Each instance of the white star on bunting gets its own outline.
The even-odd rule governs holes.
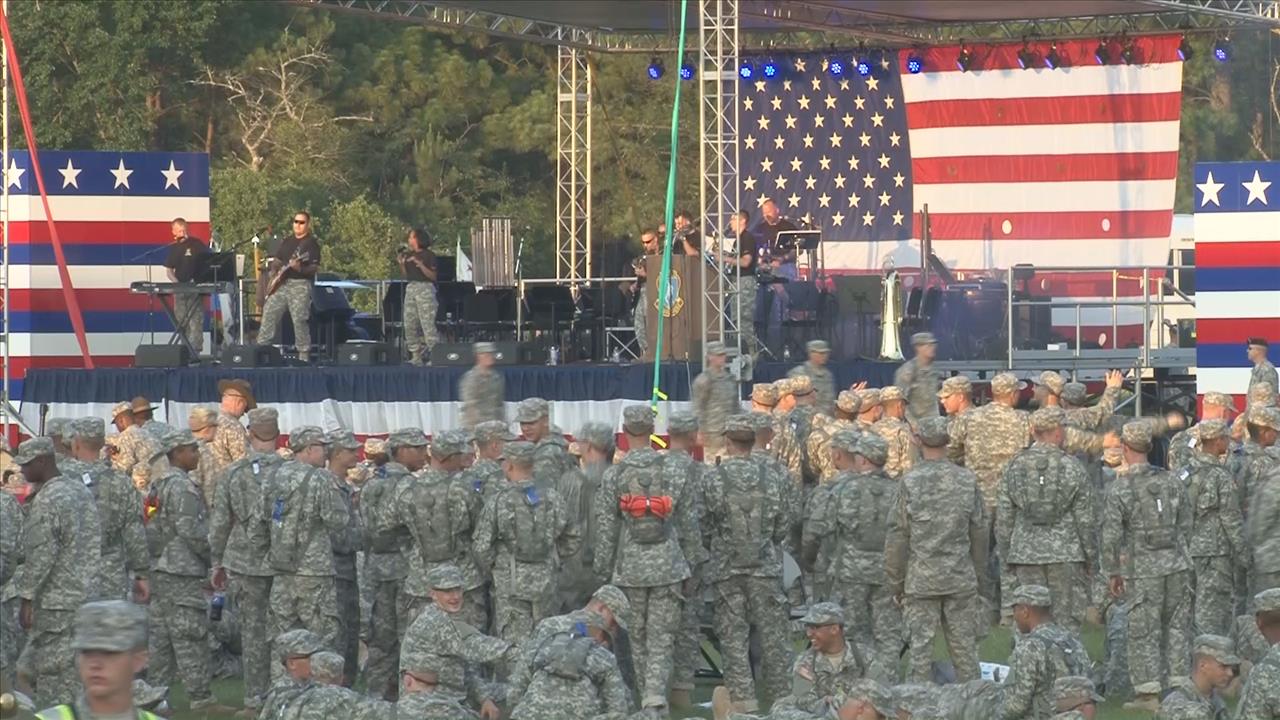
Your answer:
[[[806,133],[806,135],[802,139],[805,148],[812,148],[813,146],[814,138],[810,134]]]
[[[785,146],[785,140],[782,134],[774,137],[774,143],[775,149],[783,149]]]
[[[905,178],[901,173],[898,173],[893,176],[895,187],[903,187],[903,185]]]
[[[775,178],[775,189],[786,189],[786,185],[788,181],[786,177],[781,175]]]
[[[802,73],[806,71],[806,62],[804,58],[797,57],[794,62],[796,70]]]
[[[164,190],[172,186],[176,189],[180,189],[179,180],[184,171],[176,168],[173,160],[171,160],[168,169],[160,171],[165,178],[165,183]]]
[[[824,127],[825,117],[819,114],[815,114],[814,119],[814,123],[815,127]]]
[[[885,104],[888,109],[894,109],[895,99],[891,95],[885,97]]]
[[[767,173],[772,172],[773,163],[771,159],[765,157],[761,163],[762,172]]]
[[[822,170],[829,170],[831,162],[830,158],[824,155],[819,159],[820,166]]]
[[[845,217],[842,213],[836,212],[831,218],[834,226],[842,226],[843,221]]]
[[[1259,171],[1255,170],[1252,181],[1241,184],[1248,192],[1248,197],[1246,201],[1246,206],[1250,204],[1256,199],[1260,201],[1264,205],[1268,204],[1267,198],[1265,193],[1267,189],[1272,183],[1269,181],[1262,181],[1260,177]]]
[[[880,201],[880,206],[888,206],[892,197],[886,192],[882,192],[878,197]]]
[[[868,226],[872,225],[875,216],[867,210],[862,217],[864,226]]]
[[[114,176],[115,180],[114,188],[118,188],[122,186],[127,189],[130,189],[129,178],[133,171],[125,168],[122,157],[116,169],[111,169],[110,173]]]
[[[901,226],[904,216],[900,211],[896,211],[893,215],[894,226]]]
[[[850,207],[858,207],[860,204],[860,195],[855,193],[850,195],[848,199],[848,203]]]
[[[836,98],[828,94],[824,99],[824,103],[827,109],[834,109],[836,104]]]
[[[750,191],[755,190],[756,180],[753,176],[748,176],[744,181],[743,185],[746,190]]]
[[[883,127],[883,123],[884,117],[878,113],[874,113],[871,117],[872,122],[874,127]]]
[[[831,146],[836,147],[841,147],[842,137],[839,133],[833,133],[829,138]]]
[[[9,167],[5,169],[6,183],[8,187],[16,187],[21,189],[21,179],[26,170],[17,166],[15,160],[11,155]]]
[[[799,173],[802,167],[802,161],[796,155],[790,162],[792,172]]]
[[[882,153],[877,159],[881,169],[888,169],[890,162],[890,157]]]
[[[793,194],[788,198],[788,202],[789,206],[793,208],[798,207],[799,202],[801,198],[793,192]]]
[[[899,147],[900,143],[901,136],[895,132],[893,132],[889,135],[889,139],[892,147]]]
[[[752,136],[748,135],[744,141],[744,145],[749,149],[754,149],[756,143],[756,139]]]
[[[62,188],[73,187],[78,188],[78,175],[83,171],[74,167],[70,158],[68,157],[66,167],[58,170],[62,176],[63,180]]]
[[[816,183],[816,179],[810,174],[804,181],[807,190],[811,190],[815,189]]]
[[[864,132],[859,136],[860,144],[864,147],[870,147],[871,136]]]
[[[872,188],[874,185],[875,179],[869,172],[863,176],[864,188]]]
[[[802,95],[797,101],[800,108],[804,110],[808,110],[810,105],[810,100],[807,95]]]
[[[857,96],[854,100],[857,109],[861,110],[865,108],[864,107],[866,100],[861,96]]]
[[[820,207],[826,208],[830,206],[829,205],[831,197],[824,193],[817,198],[820,204]]]
[[[847,113],[842,117],[842,121],[845,127],[851,128],[853,125],[854,117]]]
[[[845,188],[846,178],[843,174],[837,174],[833,179],[836,188],[841,189]]]
[[[1215,183],[1211,170],[1208,174],[1206,183],[1196,184],[1196,187],[1201,190],[1203,196],[1201,207],[1207,206],[1210,202],[1220,207],[1220,204],[1218,195],[1221,189],[1225,187],[1225,183]]]
[[[781,100],[778,96],[773,96],[770,102],[771,106],[774,111],[780,111],[782,103]]]
[[[743,99],[743,105],[745,110],[750,111],[754,110],[754,104],[753,99],[748,96]]]
[[[867,83],[868,89],[874,91],[878,90],[879,80],[873,76],[869,76],[867,79]]]
[[[795,129],[796,125],[797,118],[789,114],[784,118],[784,121],[787,129]]]

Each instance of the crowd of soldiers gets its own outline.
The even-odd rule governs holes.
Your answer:
[[[521,400],[510,432],[498,372],[483,357],[463,379],[465,427],[427,434],[412,426],[360,443],[350,431],[295,426],[282,449],[278,410],[257,406],[247,381],[221,382],[221,408],[196,407],[182,430],[154,421],[145,397],[114,407],[110,439],[103,418],[52,419],[13,456],[31,490],[24,505],[0,492],[0,581],[6,588],[0,626],[0,682],[30,690],[47,720],[114,716],[162,699],[166,687],[180,680],[193,709],[261,718],[661,718],[690,705],[708,624],[724,681],[711,695],[716,718],[1093,718],[1102,691],[1167,720],[1223,717],[1225,694],[1239,693],[1238,720],[1280,719],[1280,416],[1274,383],[1261,378],[1250,387],[1247,410],[1232,423],[1232,398],[1210,392],[1199,423],[1184,429],[1177,416],[1133,419],[1115,415],[1124,377],[1109,372],[1100,397],[1050,371],[1035,379],[1034,412],[1017,409],[1025,384],[1007,372],[990,378],[991,402],[977,407],[966,376],[942,378],[933,365],[934,337],[922,332],[891,386],[837,389],[824,341],[809,343],[809,360],[780,381],[753,385],[745,408],[723,344],[709,343],[705,369],[692,385],[693,411],[669,413],[666,438],[655,438],[655,411],[646,405],[625,406],[620,427],[587,422],[568,443],[542,398]],[[212,696],[210,635],[234,616],[244,683],[243,709],[224,707]],[[1010,664],[986,680],[976,646],[996,622],[1014,629]],[[1088,621],[1107,625],[1107,659],[1095,664],[1080,643]],[[933,660],[939,632],[950,662]]]

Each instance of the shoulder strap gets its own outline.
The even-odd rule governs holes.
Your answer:
[[[39,712],[35,715],[42,720],[77,720],[78,717],[73,705],[63,704]]]

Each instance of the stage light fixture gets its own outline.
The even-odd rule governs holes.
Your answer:
[[[763,76],[767,79],[775,79],[780,73],[780,69],[778,65],[774,60],[770,59],[763,64],[761,69]]]
[[[687,62],[681,64],[679,72],[680,78],[683,80],[692,80],[696,73],[694,66]]]
[[[658,80],[663,77],[665,70],[664,66],[661,60],[655,57],[651,59],[651,61],[647,69],[647,75],[652,80]]]
[[[1215,60],[1223,63],[1228,62],[1231,58],[1231,46],[1229,38],[1223,37],[1214,44],[1213,53]]]
[[[1055,69],[1062,66],[1062,58],[1057,49],[1056,43],[1053,43],[1050,48],[1044,59],[1045,66],[1050,69]]]
[[[1134,39],[1127,39],[1123,41],[1123,45],[1121,53],[1121,58],[1126,65],[1132,64],[1137,60],[1136,45]]]
[[[845,68],[843,60],[833,58],[828,61],[828,69],[831,75],[839,77],[843,74]]]
[[[1110,52],[1106,42],[1102,40],[1097,47],[1094,54],[1097,64],[1104,65],[1109,63],[1110,59]]]
[[[914,52],[908,56],[906,63],[907,70],[911,74],[918,74],[923,71],[924,64],[924,60]]]
[[[872,73],[873,67],[873,63],[870,57],[866,56],[860,56],[857,61],[856,68],[858,74],[863,77],[867,77]]]
[[[1034,51],[1030,49],[1028,45],[1024,43],[1023,47],[1017,52],[1017,57],[1019,65],[1022,69],[1028,69],[1033,67],[1039,65],[1039,55]]]
[[[755,67],[749,62],[744,61],[741,64],[738,71],[740,78],[744,80],[751,80],[755,75]]]
[[[1193,49],[1187,37],[1183,36],[1177,51],[1179,59],[1184,61],[1189,60],[1193,57]]]
[[[967,72],[973,64],[973,54],[962,42],[960,51],[956,62],[958,69],[963,72]]]

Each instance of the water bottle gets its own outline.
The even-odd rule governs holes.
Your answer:
[[[552,345],[549,350],[548,363],[551,366],[555,366],[559,364],[560,356],[560,352],[557,345]]]
[[[791,353],[789,345],[785,345],[783,352],[783,359],[786,363],[791,361]]]
[[[616,346],[612,354],[612,362],[615,364],[621,364],[622,360],[621,349]]]
[[[215,592],[210,602],[209,615],[210,621],[215,622],[221,621],[226,599],[225,593],[220,592]]]

